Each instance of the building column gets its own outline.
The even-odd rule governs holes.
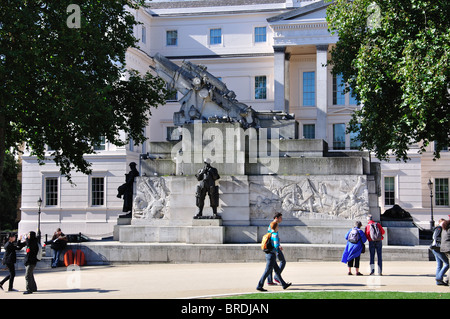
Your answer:
[[[282,46],[274,46],[274,110],[279,111],[289,112],[289,71],[289,57],[290,55],[286,53],[286,47]]]
[[[323,45],[317,45],[316,47],[317,51],[316,56],[316,103],[317,111],[316,134],[316,139],[322,139],[327,141],[327,95],[328,91],[327,82],[327,78],[328,74],[327,69],[328,44]]]

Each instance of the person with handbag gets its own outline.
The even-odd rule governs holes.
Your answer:
[[[345,247],[341,261],[344,263],[347,263],[348,269],[348,275],[352,275],[351,268],[355,266],[356,274],[358,276],[364,275],[359,272],[360,259],[360,255],[365,252],[365,246],[364,244],[367,240],[366,236],[362,230],[361,231],[362,224],[359,220],[355,222],[355,227],[348,231],[345,237],[347,241],[346,247]]]
[[[441,252],[441,242],[442,226],[445,220],[446,219],[440,219],[437,226],[434,229],[433,235],[432,239],[433,239],[431,246],[430,244],[430,249],[434,255],[437,264],[435,281],[436,279],[436,285],[448,286],[448,282],[444,282],[443,278],[449,268],[449,260],[445,253]]]
[[[277,253],[279,249],[278,232],[278,222],[272,222],[270,227],[272,228],[273,232],[271,232],[271,243],[272,243],[270,251],[266,251],[266,267],[263,274],[258,283],[256,290],[263,292],[268,291],[263,288],[266,278],[274,271],[283,288],[283,289],[287,289],[293,283],[288,283],[284,281],[281,275],[281,271],[276,261],[277,257]]]

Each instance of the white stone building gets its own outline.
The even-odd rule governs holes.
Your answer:
[[[127,67],[146,73],[152,63],[151,57],[159,52],[176,63],[186,60],[207,66],[209,72],[218,77],[236,94],[238,100],[258,110],[283,110],[294,114],[299,123],[299,136],[305,138],[318,138],[327,141],[330,151],[353,151],[358,146],[344,130],[357,103],[349,94],[342,95],[340,76],[332,76],[330,67],[324,66],[329,58],[328,50],[339,38],[328,33],[325,19],[327,2],[314,0],[213,0],[167,1],[154,0],[149,2],[150,7],[133,12],[142,25],[135,27],[135,35],[140,41],[140,49],[129,49],[127,53]],[[43,166],[39,165],[34,157],[23,156],[22,220],[19,225],[19,234],[37,228],[37,199],[42,198],[41,230],[43,234],[52,234],[56,227],[60,227],[67,233],[81,232],[94,237],[110,236],[122,208],[122,200],[116,197],[118,186],[124,182],[124,175],[129,169],[128,164],[133,161],[139,163],[139,155],[148,151],[146,145],[117,148],[106,141],[103,149],[98,154],[87,157],[93,164],[93,175],[73,174],[74,186],[70,185],[51,161]],[[411,150],[411,161],[407,163],[382,163],[382,170],[380,206],[382,212],[396,203],[411,213],[418,223],[428,226],[430,218],[430,195],[427,184],[429,178],[433,183],[434,218],[445,217],[450,213],[448,192],[448,183],[450,176],[450,154],[444,150],[439,161],[432,162],[432,144],[425,155],[417,155],[415,149]],[[179,103],[175,99],[152,111],[152,118],[145,131],[150,141],[162,141],[167,139],[173,126],[173,113],[179,110]]]

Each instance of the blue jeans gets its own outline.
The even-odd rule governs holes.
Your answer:
[[[370,264],[371,272],[372,273],[374,272],[374,268],[375,260],[374,262],[375,256],[375,251],[377,255],[378,267],[378,273],[381,274],[382,272],[382,241],[369,241]]]
[[[449,268],[449,261],[446,255],[443,253],[432,250],[431,250],[433,253],[435,257],[437,263],[436,276],[436,281],[442,281],[444,276]]]
[[[258,283],[257,289],[262,288],[263,288],[266,278],[271,274],[272,270],[274,270],[277,278],[284,288],[287,284],[283,279],[281,276],[281,271],[276,261],[276,255],[275,251],[270,253],[266,253],[266,267],[262,276]]]
[[[59,263],[59,260],[61,251],[60,249],[56,250],[52,249],[53,250],[52,267],[58,267]]]
[[[280,263],[279,262],[280,273],[282,272],[285,267],[286,263],[286,261],[282,251],[280,249],[276,254],[277,257]],[[273,280],[272,271],[271,271],[267,279],[268,281],[268,283],[273,283]],[[281,282],[277,275],[275,273],[275,279]]]

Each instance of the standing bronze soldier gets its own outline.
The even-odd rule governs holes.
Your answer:
[[[204,201],[207,193],[209,195],[210,205],[213,211],[213,218],[218,218],[217,213],[217,208],[219,203],[219,199],[218,186],[214,185],[216,180],[220,179],[217,169],[211,166],[211,160],[207,157],[204,161],[205,165],[196,175],[197,179],[201,182],[197,185],[196,196],[197,215],[193,218],[201,218],[203,210],[204,205]]]
[[[125,174],[125,178],[126,182],[118,187],[118,192],[117,197],[121,199],[123,195],[124,203],[122,212],[128,213],[118,217],[131,217],[132,206],[133,198],[133,185],[135,177],[139,176],[139,172],[136,168],[137,165],[134,161],[129,164],[130,169],[131,169],[129,173]]]

